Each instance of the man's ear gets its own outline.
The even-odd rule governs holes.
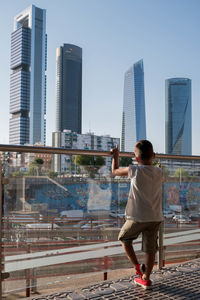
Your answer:
[[[138,157],[136,155],[135,157],[136,161],[139,162],[140,161]]]

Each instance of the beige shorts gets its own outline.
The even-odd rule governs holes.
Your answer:
[[[121,229],[118,237],[119,238],[117,239],[126,244],[129,243],[133,244],[132,243],[133,240],[137,239],[141,232],[142,234],[142,251],[148,253],[153,253],[157,252],[158,248],[157,242],[158,236],[158,232],[161,222],[136,222],[132,220],[127,220]]]

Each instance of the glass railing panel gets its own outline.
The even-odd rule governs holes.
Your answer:
[[[174,159],[162,160],[160,161],[165,175],[165,180],[163,184],[163,204],[164,226],[164,230],[165,236],[164,240],[165,250],[165,263],[179,262],[199,257],[200,249],[200,174],[200,160],[194,160],[190,159]]]
[[[3,160],[3,172],[5,177],[9,179],[9,183],[4,186],[3,238],[3,242],[5,271],[10,273],[10,277],[3,284],[4,294],[14,291],[24,291],[28,289],[35,289],[56,281],[65,282],[66,277],[70,278],[87,274],[101,273],[101,280],[106,271],[127,267],[129,264],[117,239],[119,231],[124,222],[124,211],[129,189],[129,179],[113,178],[110,173],[111,167],[111,157],[87,157],[53,154],[48,157],[49,164],[44,167],[44,158],[37,158],[33,156],[32,160],[28,160],[29,154],[23,153],[24,157],[19,160],[17,166],[11,159]],[[22,154],[13,153],[12,158]]]
[[[111,173],[111,157],[77,155],[20,153],[4,153],[2,159],[4,176],[9,179],[9,183],[4,186],[3,225],[3,249],[4,271],[10,273],[10,277],[3,282],[4,295],[13,292],[29,292],[57,282],[64,282],[65,286],[70,288],[71,280],[85,276],[99,275],[98,280],[103,280],[106,276],[107,271],[131,267],[117,238],[120,229],[124,222],[124,214],[131,181],[127,178],[113,177]],[[184,166],[182,161],[165,159],[160,159],[156,162],[162,166],[165,177],[163,184],[163,198],[165,258],[166,262],[175,262],[197,257],[199,252],[199,235],[197,236],[199,228],[199,205],[200,175],[198,162],[186,161]],[[140,261],[144,261],[144,256],[141,250],[140,238],[134,246]],[[173,215],[188,217],[188,222],[176,220]]]

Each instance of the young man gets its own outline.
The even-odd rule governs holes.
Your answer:
[[[157,239],[159,227],[162,220],[162,171],[160,168],[152,166],[152,162],[155,156],[152,144],[147,140],[140,140],[135,146],[134,151],[136,160],[139,165],[130,165],[129,167],[119,168],[119,153],[118,146],[110,151],[113,156],[112,165],[112,174],[116,176],[127,176],[131,179],[129,195],[125,211],[126,221],[121,230],[118,238],[121,242],[127,256],[135,268],[137,276],[134,281],[136,284],[141,286],[145,289],[151,289],[152,283],[150,279],[150,275],[152,271],[155,260],[155,255],[157,251]],[[142,234],[142,249],[145,253],[145,265],[140,265],[135,254],[132,244],[132,241],[138,237],[141,232]]]

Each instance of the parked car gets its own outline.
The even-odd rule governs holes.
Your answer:
[[[171,211],[163,211],[163,216],[166,218],[173,218],[174,217],[174,213]]]
[[[34,223],[30,224],[26,224],[26,228],[29,229],[50,229],[52,228],[52,224],[50,223]],[[56,224],[53,224],[53,228],[58,228],[60,227]]]
[[[117,216],[117,212],[115,211],[111,211],[109,214],[109,216],[116,218]]]
[[[121,218],[121,219],[125,217],[125,214],[123,213],[119,213],[116,211],[111,211],[109,215],[110,216],[116,218]]]
[[[177,219],[178,223],[183,224],[188,224],[192,222],[191,218],[187,217],[181,217],[183,218],[179,218],[178,221]]]
[[[174,215],[173,218],[173,220],[177,221],[184,216],[180,215]]]
[[[200,220],[200,213],[195,213],[197,214],[190,214],[189,217],[190,217],[192,221],[196,221]]]

